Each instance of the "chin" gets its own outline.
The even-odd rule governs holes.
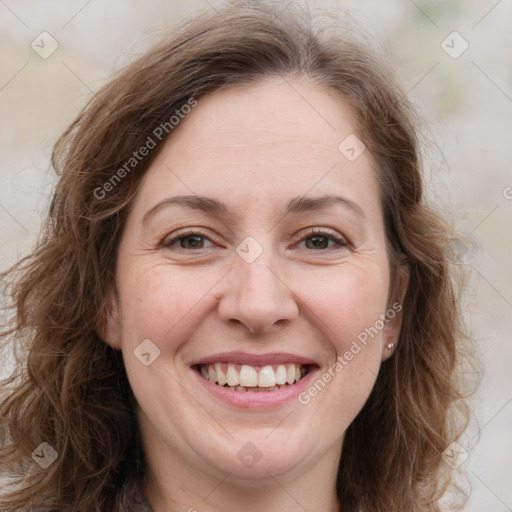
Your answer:
[[[216,454],[211,454],[217,450],[210,451],[208,457],[204,457],[210,464],[218,469],[223,475],[230,474],[230,480],[245,486],[260,486],[262,481],[285,475],[291,476],[305,464],[307,456],[311,456],[311,451],[304,439],[297,441],[293,441],[293,437],[289,433],[285,435],[277,430],[277,429],[269,434],[269,429],[264,430],[266,431],[249,436],[239,436],[229,440],[226,446],[220,447]]]

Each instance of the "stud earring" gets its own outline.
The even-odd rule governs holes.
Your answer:
[[[387,348],[390,350],[394,348],[394,344],[395,343],[391,342],[387,344]]]

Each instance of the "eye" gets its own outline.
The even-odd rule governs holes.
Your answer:
[[[171,248],[179,241],[179,245],[175,248],[188,250],[193,249],[204,249],[204,240],[210,240],[203,232],[189,228],[190,229],[182,230],[167,237],[161,242],[161,247],[166,248]]]
[[[332,249],[349,247],[349,244],[345,238],[340,236],[333,232],[320,228],[311,228],[301,240],[299,243],[306,242],[306,248],[311,249],[327,250],[329,242],[334,242],[334,247],[331,246]],[[311,241],[308,248],[308,241]]]
[[[306,242],[306,248],[316,251],[322,250],[348,248],[349,244],[345,238],[323,228],[311,228],[302,238],[298,243]],[[198,249],[205,249],[214,245],[206,246],[204,244],[205,240],[212,241],[202,231],[192,228],[179,231],[170,235],[163,240],[161,244],[161,248],[168,248],[189,250]],[[328,247],[329,242],[333,242],[334,246]]]

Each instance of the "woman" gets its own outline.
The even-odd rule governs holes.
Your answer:
[[[18,365],[10,378],[3,382],[1,467],[9,482],[0,499],[0,510],[128,511],[210,510],[435,511],[452,478],[442,453],[462,432],[468,412],[456,370],[464,352],[455,282],[443,248],[453,237],[443,220],[425,205],[414,112],[382,60],[348,34],[325,34],[293,11],[238,4],[195,19],[133,63],[99,91],[55,145],[52,162],[60,176],[38,248],[3,275],[17,313],[2,338],[18,350]]]

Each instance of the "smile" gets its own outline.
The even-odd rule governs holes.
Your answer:
[[[277,391],[286,387],[292,386],[306,376],[310,369],[311,365],[298,364],[293,362],[279,364],[260,366],[221,362],[202,364],[195,366],[203,378],[217,385],[234,391],[245,392],[264,392]]]

